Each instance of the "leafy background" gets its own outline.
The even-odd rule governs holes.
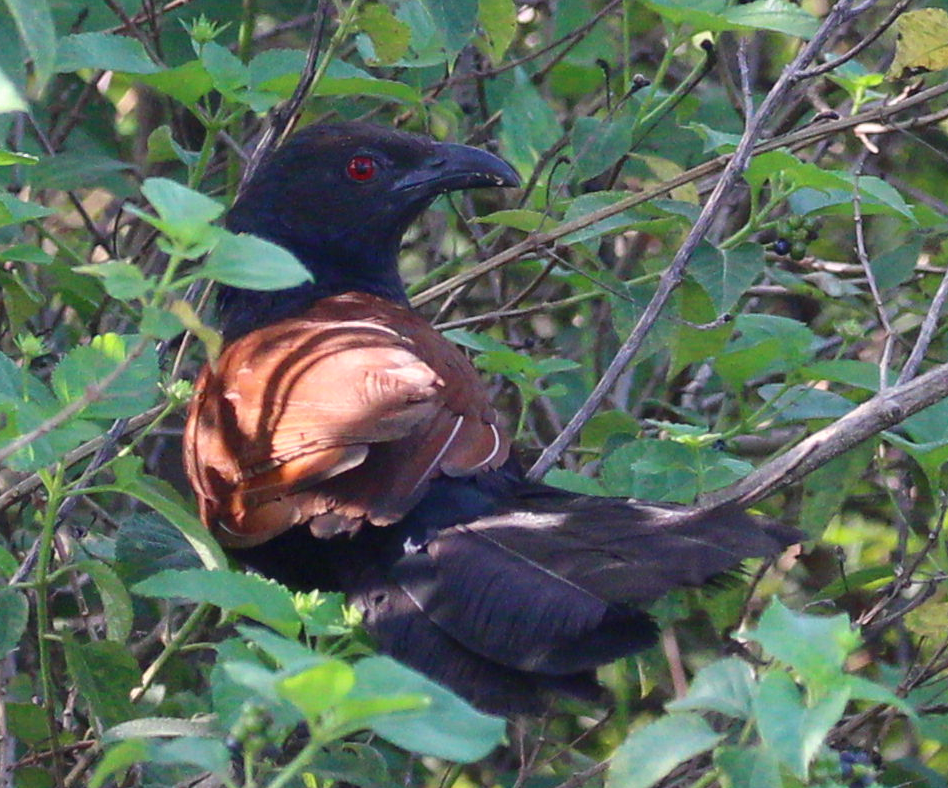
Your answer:
[[[938,321],[946,294],[945,57],[948,16],[936,6],[907,13],[909,3],[681,0],[414,0],[319,3],[290,0],[5,0],[0,68],[0,262],[0,575],[0,783],[21,786],[559,786],[947,786],[948,736],[943,462],[948,459],[947,342]],[[211,307],[214,281],[259,288],[286,288],[307,275],[290,255],[259,240],[230,235],[215,224],[239,188],[242,174],[298,115],[300,121],[364,118],[498,150],[519,170],[524,189],[443,198],[407,237],[403,269],[418,308],[470,353],[492,386],[534,474],[570,490],[673,501],[739,500],[806,531],[806,545],[712,589],[674,593],[652,611],[664,628],[661,645],[600,672],[617,699],[612,711],[564,703],[544,719],[505,721],[479,714],[449,693],[375,652],[351,611],[333,594],[298,595],[231,565],[198,523],[179,468],[182,411],[198,366],[220,349]]]

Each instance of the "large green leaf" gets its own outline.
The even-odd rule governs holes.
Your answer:
[[[161,70],[148,56],[140,42],[131,37],[110,34],[102,32],[90,32],[66,36],[60,39],[55,66],[57,72],[72,72],[86,68],[142,74],[150,74]]]

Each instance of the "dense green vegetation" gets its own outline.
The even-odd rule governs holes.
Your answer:
[[[0,784],[33,787],[194,784],[238,786],[610,786],[948,786],[944,461],[948,458],[948,345],[939,320],[948,290],[948,173],[945,138],[948,15],[934,7],[902,16],[909,3],[665,0],[417,0],[312,2],[308,0],[4,0],[0,57],[0,285]],[[231,565],[197,520],[180,468],[179,437],[191,379],[220,346],[211,308],[214,281],[267,290],[299,282],[301,268],[291,256],[264,242],[226,233],[217,222],[240,188],[242,173],[297,122],[365,118],[497,150],[519,170],[525,188],[443,198],[410,235],[402,258],[415,303],[489,375],[533,475],[572,490],[671,501],[738,501],[806,531],[804,547],[707,590],[674,593],[652,611],[663,627],[662,645],[601,672],[617,701],[612,711],[565,704],[547,718],[504,724],[374,651],[353,613],[333,594],[297,595]]]

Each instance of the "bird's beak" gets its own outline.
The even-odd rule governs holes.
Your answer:
[[[461,189],[484,187],[518,186],[520,181],[516,171],[504,160],[481,149],[453,143],[437,143],[428,157],[394,184],[393,191],[412,191],[419,190],[432,195]]]

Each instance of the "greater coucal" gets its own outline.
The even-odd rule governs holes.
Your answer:
[[[361,123],[311,126],[299,132],[262,164],[228,215],[228,229],[260,236],[291,250],[313,274],[314,282],[275,293],[223,288],[218,301],[226,346],[216,365],[205,367],[197,383],[185,433],[185,461],[204,523],[242,562],[295,588],[345,591],[382,650],[449,687],[487,712],[540,712],[555,691],[591,699],[602,697],[594,676],[596,667],[654,643],[657,630],[645,608],[673,587],[701,584],[750,557],[771,555],[799,538],[796,531],[728,507],[709,509],[585,496],[526,481],[510,453],[510,442],[483,384],[467,357],[410,308],[396,264],[402,234],[438,194],[462,188],[517,185],[518,177],[507,163],[484,151]]]

